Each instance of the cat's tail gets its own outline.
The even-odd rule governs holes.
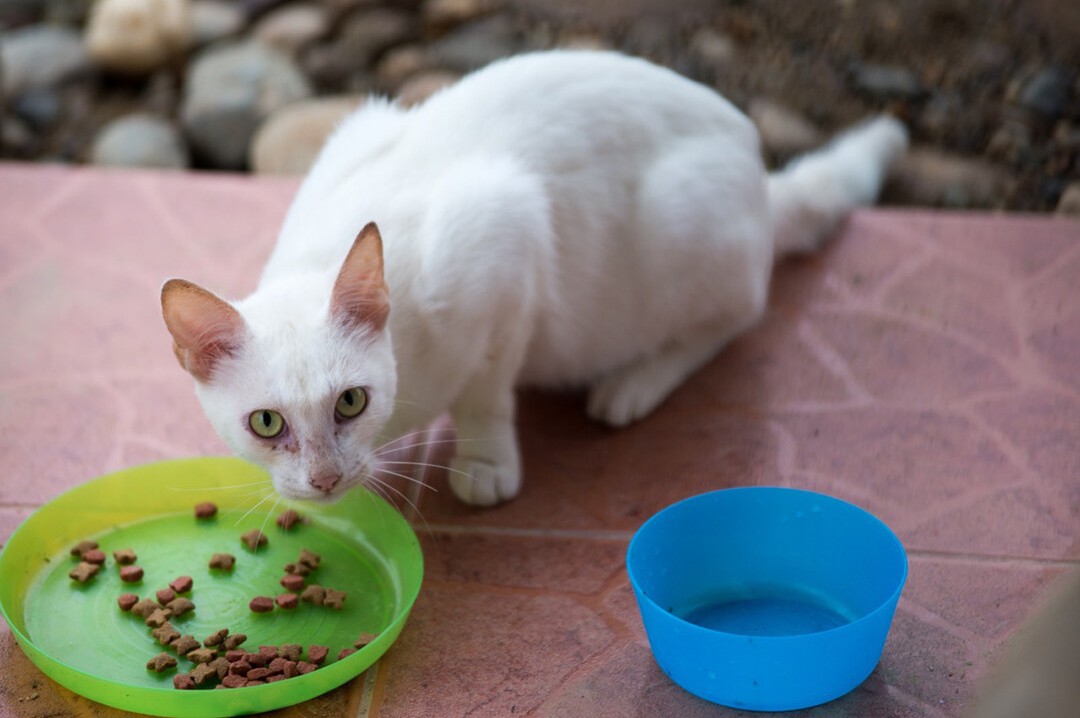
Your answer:
[[[907,149],[908,135],[903,123],[891,117],[881,116],[846,131],[822,149],[796,159],[783,169],[768,178],[768,194],[774,225],[774,244],[776,256],[814,251],[848,213],[857,206],[871,203],[876,199],[889,169]]]

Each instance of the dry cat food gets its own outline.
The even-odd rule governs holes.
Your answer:
[[[246,634],[238,633],[229,635],[223,640],[223,647],[227,650],[232,650],[237,648],[246,641],[247,637]]]
[[[185,597],[179,597],[173,599],[167,604],[167,608],[176,616],[181,616],[195,609],[195,604],[189,599]]]
[[[317,584],[311,584],[304,589],[300,596],[301,600],[316,605],[322,605],[325,598],[325,589]]]
[[[83,552],[80,559],[85,562],[100,565],[104,564],[106,557],[104,551],[95,548]]]
[[[360,634],[354,643],[354,646],[358,649],[362,649],[377,638],[377,634],[366,632]]]
[[[176,658],[163,651],[148,661],[146,665],[147,669],[160,673],[176,666],[177,662]]]
[[[287,574],[282,578],[280,579],[279,583],[290,592],[296,592],[302,590],[304,587],[304,577],[296,574]]]
[[[311,663],[318,664],[322,664],[329,652],[328,647],[317,645],[313,645],[308,648],[308,659]]]
[[[186,657],[188,653],[200,647],[200,643],[193,635],[187,634],[175,639],[170,646],[180,655]]]
[[[250,600],[249,606],[250,610],[257,613],[263,613],[272,611],[275,603],[271,597],[265,596],[257,596]]]
[[[302,547],[300,556],[298,563],[308,566],[312,571],[318,568],[321,562],[321,556]]]
[[[83,561],[80,561],[76,568],[69,572],[68,576],[79,583],[85,583],[95,576],[100,569],[100,565]]]
[[[121,567],[120,571],[120,577],[122,581],[131,583],[140,581],[143,578],[144,572],[141,567],[134,565],[129,565]]]
[[[346,592],[330,588],[325,588],[325,596],[323,601],[323,605],[339,610],[343,608],[343,604],[347,596]]]
[[[214,553],[209,562],[209,567],[213,569],[230,570],[234,567],[236,558],[232,555],[227,553]]]
[[[131,608],[132,613],[143,618],[147,618],[156,610],[160,608],[159,604],[151,598],[144,598],[133,605]]]
[[[186,658],[193,663],[208,663],[217,658],[217,651],[213,648],[202,647],[192,650],[186,654]]]
[[[337,654],[337,659],[341,660],[357,652],[357,649],[349,647],[343,649]]]
[[[176,594],[174,590],[170,588],[163,589],[160,589],[154,594],[159,604],[163,605],[167,605],[168,603],[176,598]]]
[[[169,586],[175,593],[180,594],[189,592],[191,590],[193,583],[193,579],[189,576],[180,576],[170,582]]]
[[[223,628],[204,638],[203,645],[207,647],[215,647],[224,643],[224,639],[229,635],[229,631],[227,628]]]
[[[281,529],[287,531],[291,530],[294,526],[302,520],[301,514],[292,509],[287,509],[277,517],[276,522]]]
[[[166,622],[159,627],[153,630],[150,634],[163,646],[169,647],[175,641],[181,637],[180,632],[173,627],[171,623]]]
[[[285,593],[275,597],[275,601],[278,606],[283,609],[292,609],[296,608],[299,602],[299,598],[297,594],[293,593]]]
[[[126,612],[132,610],[135,605],[140,601],[137,595],[132,593],[126,593],[118,597],[117,601],[121,610]]]
[[[310,575],[311,571],[310,567],[299,563],[287,563],[284,567],[285,573],[289,575],[296,575],[302,578]]]
[[[213,517],[217,514],[218,508],[213,502],[202,502],[195,505],[194,510],[195,519],[208,519]]]
[[[99,545],[97,542],[90,540],[82,540],[75,545],[70,551],[70,555],[81,558],[84,552],[97,549]]]
[[[134,550],[129,548],[116,551],[112,553],[117,564],[122,565],[129,565],[134,563],[137,559],[137,555]]]
[[[166,607],[167,608],[156,608],[145,620],[145,625],[155,628],[162,627],[173,615],[172,611]]]
[[[268,537],[260,530],[254,529],[245,533],[241,537],[241,541],[247,546],[248,550],[253,551],[268,544]]]

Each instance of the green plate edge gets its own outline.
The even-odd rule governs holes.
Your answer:
[[[387,574],[398,579],[398,603],[393,621],[368,645],[345,659],[328,664],[309,674],[261,686],[229,690],[178,691],[174,689],[133,686],[92,675],[69,666],[38,648],[24,632],[22,616],[13,615],[23,606],[19,599],[45,565],[44,559],[113,524],[141,519],[156,513],[177,513],[175,494],[136,492],[145,504],[137,508],[116,507],[113,519],[102,525],[99,514],[88,513],[85,521],[67,523],[61,531],[47,531],[50,513],[58,508],[77,506],[95,494],[151,478],[190,489],[211,488],[269,479],[263,470],[241,459],[226,457],[202,457],[162,461],[129,468],[98,477],[65,492],[38,509],[20,524],[0,554],[0,609],[22,651],[41,671],[67,689],[94,701],[123,710],[171,718],[219,718],[273,710],[306,701],[334,689],[365,671],[387,651],[400,634],[421,588],[424,558],[414,532],[397,510],[375,494],[358,488],[334,504],[304,504],[303,514],[359,537],[386,563]],[[370,533],[355,523],[355,514],[376,516]]]

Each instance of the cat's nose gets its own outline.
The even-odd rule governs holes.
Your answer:
[[[316,489],[325,493],[331,492],[336,485],[342,480],[342,474],[335,472],[319,472],[321,473],[310,475],[309,480],[310,484]]]

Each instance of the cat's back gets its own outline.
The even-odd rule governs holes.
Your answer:
[[[581,153],[593,154],[631,149],[647,152],[652,146],[673,136],[704,134],[722,131],[753,135],[753,128],[743,114],[714,91],[646,61],[612,52],[577,50],[562,50],[526,54],[502,60],[462,79],[458,84],[436,95],[414,112],[409,133],[412,142],[441,146],[457,153],[474,145],[488,152],[506,150],[540,168],[581,160]]]

